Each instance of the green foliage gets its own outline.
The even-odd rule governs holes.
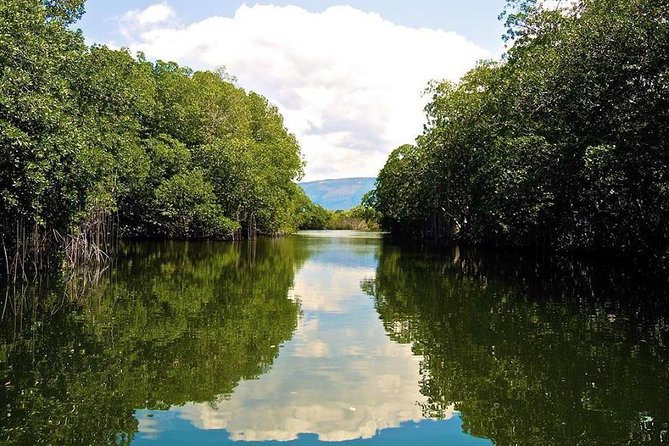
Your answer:
[[[223,215],[223,210],[217,202],[212,186],[206,182],[201,171],[195,170],[173,176],[158,186],[155,192],[156,203],[154,208],[158,210],[156,225],[162,228],[161,232],[171,238],[230,238],[237,226],[234,222]]]
[[[83,144],[81,132],[72,113],[76,103],[69,87],[68,68],[78,64],[84,46],[81,37],[67,30],[59,23],[48,21],[45,10],[38,2],[27,0],[7,0],[0,4],[0,182],[0,231],[6,240],[12,232],[14,221],[21,220],[28,226],[49,223],[52,227],[60,229],[69,222],[81,202],[78,190],[78,175],[82,167],[78,162],[77,155]]]
[[[392,153],[377,182],[376,207],[382,214],[382,225],[393,232],[494,245],[539,246],[572,250],[613,250],[631,253],[665,250],[669,247],[669,232],[665,223],[669,218],[669,151],[667,146],[669,123],[669,3],[665,0],[582,0],[561,11],[546,10],[535,1],[510,1],[506,16],[512,45],[502,63],[484,62],[468,73],[457,85],[446,83],[431,85],[432,100],[426,108],[428,122],[415,147],[405,146]]]
[[[302,176],[303,163],[296,138],[285,129],[280,112],[262,96],[236,87],[225,72],[196,72],[171,62],[148,62],[141,53],[133,58],[126,50],[114,50],[98,45],[86,48],[81,35],[66,28],[83,14],[83,0],[6,0],[0,6],[0,235],[11,256],[25,245],[37,246],[36,240],[49,239],[54,230],[67,235],[102,211],[119,223],[122,237],[168,237],[227,238],[291,232],[298,227],[292,212],[300,198],[293,182]],[[17,234],[32,233],[27,239]]]
[[[385,228],[397,230],[400,223],[405,230],[413,226],[412,220],[416,221],[422,218],[427,218],[427,214],[431,208],[429,195],[424,193],[422,189],[429,190],[432,179],[417,170],[427,165],[422,160],[423,153],[413,146],[409,145],[404,145],[392,151],[385,165],[377,177],[376,188],[373,194],[374,205],[381,216],[381,225]]]
[[[53,19],[61,21],[65,24],[70,24],[75,22],[81,18],[85,11],[85,0],[42,0],[42,3],[46,9],[48,16]]]
[[[328,221],[326,222],[325,229],[336,230],[376,231],[380,229],[378,222],[379,215],[377,211],[366,206],[359,205],[347,211],[339,210],[330,213]]]
[[[298,225],[299,229],[325,230],[331,217],[331,212],[321,206],[316,204],[311,201],[304,191],[300,188],[299,192],[300,196],[300,200],[297,202],[298,208],[296,213],[298,220]]]
[[[348,230],[371,231],[378,231],[380,214],[373,208],[369,202],[369,197],[364,198],[362,203],[347,211],[342,210],[330,211],[312,202],[300,188],[300,194],[303,195],[296,213],[298,222],[297,227],[304,230]]]

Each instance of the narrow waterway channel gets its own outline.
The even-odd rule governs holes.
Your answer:
[[[447,252],[396,246],[378,234],[341,231],[327,231],[242,243],[145,243],[125,245],[116,263],[95,283],[51,281],[36,287],[9,290],[0,340],[0,445],[64,444],[203,445],[285,443],[302,445],[337,442],[374,445],[656,444],[669,439],[669,331],[666,287],[627,266],[597,266],[566,259],[539,259],[527,255],[451,250]]]

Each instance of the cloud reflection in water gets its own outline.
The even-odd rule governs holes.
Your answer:
[[[423,420],[420,404],[426,401],[419,391],[419,357],[413,356],[410,345],[397,344],[388,338],[379,320],[371,299],[360,291],[360,281],[374,277],[375,255],[379,244],[356,245],[357,262],[337,262],[337,256],[327,252],[328,244],[323,248],[322,255],[315,254],[297,274],[293,295],[301,301],[303,315],[293,339],[283,347],[271,371],[257,380],[242,382],[228,399],[220,399],[214,404],[190,404],[177,409],[179,416],[200,429],[226,429],[232,440],[257,441],[273,440],[284,441],[295,439],[301,434],[316,434],[321,441],[340,441],[374,437],[382,429],[399,427],[400,423]]]

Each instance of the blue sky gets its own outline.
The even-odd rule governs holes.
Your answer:
[[[214,15],[231,16],[244,3],[251,5],[255,4],[296,5],[313,12],[320,12],[330,6],[346,4],[367,12],[376,12],[394,23],[407,26],[449,30],[454,31],[491,51],[497,51],[500,47],[503,28],[497,17],[504,7],[505,0],[360,0],[356,1],[334,0],[278,0],[261,2],[232,0],[174,0],[168,2],[184,21],[197,21]],[[118,18],[128,11],[134,9],[143,9],[160,1],[142,0],[88,0],[86,4],[86,15],[78,24],[90,41],[98,42],[121,41],[116,24]]]
[[[149,59],[171,60],[196,69],[215,69],[222,66],[238,78],[239,86],[261,93],[278,106],[285,118],[286,127],[298,137],[306,163],[306,180],[368,176],[376,176],[391,150],[402,144],[411,143],[422,130],[425,87],[431,79],[456,81],[479,60],[500,57],[503,28],[497,19],[505,0],[359,0],[276,0],[260,3],[231,0],[89,0],[86,5],[87,13],[78,24],[88,41],[144,52]]]

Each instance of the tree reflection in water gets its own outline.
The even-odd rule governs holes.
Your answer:
[[[500,254],[490,255],[456,249],[448,255],[386,246],[379,261],[376,278],[363,284],[363,288],[375,298],[377,309],[390,336],[398,341],[412,344],[414,353],[423,356],[421,367],[421,387],[429,402],[424,407],[425,416],[437,416],[453,404],[461,413],[465,431],[476,436],[490,438],[498,445],[555,445],[656,443],[666,441],[669,417],[669,357],[667,347],[669,332],[666,283],[656,283],[626,267],[562,260],[537,261],[532,257]]]
[[[15,445],[58,444],[130,444],[138,427],[133,411],[139,408],[162,409],[189,401],[212,402],[220,395],[230,394],[241,380],[257,378],[271,367],[281,344],[290,338],[297,325],[300,304],[288,298],[295,271],[306,257],[298,244],[273,240],[237,244],[175,243],[128,245],[108,277],[87,289],[83,296],[68,298],[65,284],[52,284],[29,288],[19,295],[24,308],[20,314],[6,313],[1,326],[0,351],[0,444]]]
[[[289,238],[238,244],[174,243],[127,245],[103,281],[78,288],[71,283],[46,282],[12,294],[0,330],[0,445],[130,444],[152,429],[151,410],[181,407],[163,415],[216,415],[216,426],[228,426],[230,432],[216,437],[217,443],[250,437],[253,426],[261,439],[300,439],[299,433],[311,432],[329,439],[357,439],[383,443],[377,431],[406,421],[453,416],[453,405],[460,412],[465,433],[491,439],[496,445],[535,444],[564,445],[657,443],[666,440],[669,409],[669,373],[667,287],[627,267],[571,261],[457,250],[447,254],[398,247],[376,240],[349,241]],[[288,417],[264,415],[292,413],[299,408],[310,425],[278,432]],[[325,410],[325,429],[312,408],[321,407],[349,414],[338,422]],[[376,417],[367,432],[356,428],[369,415]],[[359,289],[360,279],[364,291],[375,297],[372,303]],[[279,360],[279,348],[290,339]],[[240,416],[232,420],[226,410]]]

